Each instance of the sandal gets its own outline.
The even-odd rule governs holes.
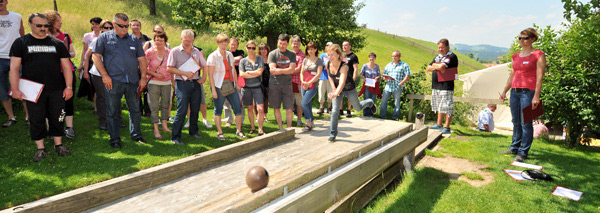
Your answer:
[[[239,131],[237,133],[236,131],[236,136],[240,137],[241,138],[246,138],[246,136],[243,132]]]
[[[220,140],[224,141],[225,139],[224,135],[222,134],[224,133],[219,133],[217,137],[218,140]]]
[[[253,129],[249,131],[248,134],[254,134],[255,130],[256,129]]]
[[[264,132],[261,133],[260,131],[257,136],[261,136],[265,134]]]
[[[308,125],[305,125],[305,126],[302,131],[307,132],[312,130],[312,127]]]

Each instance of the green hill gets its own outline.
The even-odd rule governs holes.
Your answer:
[[[161,0],[157,0],[157,17],[150,16],[145,1],[127,0],[57,0],[58,8],[63,20],[62,30],[70,34],[74,41],[74,46],[78,56],[72,60],[78,65],[82,46],[81,37],[90,30],[89,19],[96,16],[106,19],[111,19],[116,12],[123,12],[129,15],[130,19],[139,19],[142,23],[142,33],[151,35],[152,26],[156,24],[164,26],[169,39],[171,47],[179,45],[179,32],[186,27],[176,23],[172,20],[170,7]],[[361,65],[368,62],[368,53],[375,52],[378,56],[377,63],[383,66],[392,61],[391,56],[392,51],[399,49],[402,53],[402,60],[409,64],[414,72],[420,69],[422,65],[430,62],[437,53],[437,47],[435,43],[405,37],[401,37],[383,33],[375,30],[365,29],[364,32],[368,39],[368,43],[366,47],[357,52]],[[23,15],[26,32],[30,32],[26,19],[32,12],[42,12],[53,9],[52,1],[44,0],[29,0],[27,1],[10,1],[8,6],[9,10]],[[200,35],[195,44],[205,49],[205,55],[216,49],[213,28]],[[486,68],[476,61],[457,52],[460,62],[459,70],[460,74]]]

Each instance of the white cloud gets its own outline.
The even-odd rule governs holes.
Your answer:
[[[440,14],[441,14],[448,10],[449,8],[445,6],[443,7],[439,9],[438,9],[437,13]]]
[[[550,13],[545,16],[546,19],[551,19],[549,20],[554,19],[558,17],[558,14],[554,13]]]
[[[416,16],[416,14],[414,13],[405,13],[400,16],[400,20],[410,20],[415,18]]]

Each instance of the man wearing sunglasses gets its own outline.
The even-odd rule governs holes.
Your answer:
[[[17,121],[13,113],[11,97],[8,96],[9,84],[9,80],[10,60],[9,53],[12,43],[19,37],[24,36],[24,29],[21,15],[7,10],[8,0],[0,0],[0,72],[0,100],[8,116],[8,120],[2,124],[2,127],[9,127],[17,123]]]
[[[138,38],[132,34],[128,34],[129,23],[129,19],[127,15],[122,13],[117,13],[114,17],[114,30],[103,33],[97,38],[97,42],[93,52],[93,61],[102,77],[102,81],[105,86],[106,92],[107,120],[107,125],[110,136],[109,142],[112,148],[121,149],[121,141],[119,129],[120,123],[117,113],[121,105],[121,97],[125,96],[126,101],[130,115],[129,118],[129,133],[134,141],[144,144],[145,140],[142,138],[140,126],[141,116],[137,94],[138,87],[143,88],[146,84],[146,62],[144,52]]]
[[[36,112],[30,115],[30,135],[32,140],[36,142],[37,150],[33,159],[36,163],[46,157],[44,142],[44,138],[50,136],[54,139],[55,149],[60,156],[66,156],[71,154],[62,143],[63,130],[65,115],[65,101],[71,98],[73,94],[73,72],[61,72],[61,70],[71,70],[70,54],[63,42],[51,36],[47,36],[50,25],[45,15],[40,13],[33,13],[28,20],[32,32],[15,40],[11,47],[10,52],[11,61],[10,78],[12,94],[15,99],[22,100],[25,98],[30,98],[34,95],[30,93],[25,94],[19,90],[20,78],[20,74],[19,69],[22,69],[22,78],[45,85],[44,86],[36,101],[29,101],[27,104],[27,109],[32,112]],[[46,128],[46,120],[48,123],[48,131]]]

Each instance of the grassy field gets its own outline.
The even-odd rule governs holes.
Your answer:
[[[122,150],[111,149],[108,144],[108,133],[97,129],[97,117],[93,114],[91,103],[83,99],[76,99],[75,104],[76,109],[75,122],[76,139],[65,139],[64,143],[74,154],[68,157],[58,157],[47,140],[46,144],[49,157],[38,163],[34,163],[32,159],[35,149],[34,143],[30,141],[28,128],[23,124],[24,115],[20,103],[12,102],[19,123],[10,128],[0,128],[0,144],[3,148],[0,152],[0,209],[17,205],[141,170],[240,141],[235,135],[234,127],[224,128],[225,136],[229,139],[225,142],[216,140],[216,129],[207,129],[201,126],[200,133],[205,139],[193,139],[187,135],[187,130],[184,130],[182,139],[186,146],[173,146],[168,139],[170,134],[162,134],[167,139],[153,140],[150,118],[142,118],[142,134],[150,143],[143,145],[130,141],[126,128],[121,128],[121,136],[124,142]],[[90,30],[89,18],[97,16],[109,20],[117,12],[126,12],[131,19],[141,19],[143,33],[149,35],[154,24],[163,25],[170,38],[169,42],[172,48],[179,45],[179,32],[186,27],[176,24],[171,18],[170,9],[162,0],[157,1],[158,16],[154,17],[148,15],[148,10],[144,2],[132,0],[72,0],[66,1],[58,0],[58,8],[63,20],[63,31],[72,35],[77,56],[72,61],[78,66],[82,48],[81,37]],[[357,52],[361,65],[367,62],[369,52],[376,52],[379,57],[378,62],[382,67],[391,61],[391,52],[398,49],[402,51],[404,61],[411,65],[414,73],[423,65],[430,62],[435,55],[435,49],[427,51],[414,47],[410,43],[376,31],[364,29],[364,33],[368,36],[368,46]],[[26,33],[30,31],[26,19],[29,14],[53,9],[52,1],[42,0],[17,1],[12,0],[8,6],[9,10],[24,15]],[[205,49],[205,56],[216,48],[214,41],[215,29],[212,28],[200,33],[194,44]],[[264,126],[267,133],[277,130],[274,117],[271,112],[268,118],[272,121]],[[476,69],[460,66],[461,72],[470,72]],[[250,128],[247,119],[243,131],[248,132]],[[212,121],[212,109],[208,108],[208,119]],[[125,109],[122,117],[126,120],[128,115]],[[468,59],[463,56],[458,56],[462,59]],[[209,97],[209,107],[212,105]]]
[[[494,175],[493,183],[480,187],[474,187],[464,181],[450,179],[448,174],[432,168],[424,167],[417,167],[414,172],[404,176],[401,184],[394,189],[380,196],[362,212],[598,212],[600,205],[599,177],[600,147],[579,147],[575,149],[568,149],[564,147],[561,141],[535,139],[527,163],[543,166],[543,171],[551,175],[555,178],[554,182],[539,181],[535,182],[523,181],[515,181],[503,172],[502,169],[523,170],[519,167],[509,166],[515,156],[496,154],[497,151],[506,150],[512,137],[495,134],[489,134],[464,128],[458,128],[451,138],[442,140],[439,144],[443,148],[436,152],[464,159],[489,166],[485,171],[490,172]],[[556,186],[561,186],[584,192],[579,202],[550,195]],[[469,138],[465,140],[457,139],[456,135]]]

